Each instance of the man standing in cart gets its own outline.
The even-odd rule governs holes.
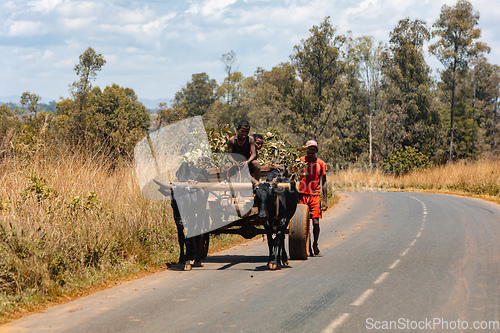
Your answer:
[[[327,182],[326,177],[327,167],[325,162],[317,157],[318,149],[318,143],[313,140],[306,141],[307,151],[307,155],[301,158],[300,160],[306,162],[306,166],[301,175],[301,179],[299,187],[300,199],[300,204],[306,204],[309,208],[313,226],[313,253],[310,254],[318,255],[321,253],[318,246],[318,242],[320,231],[319,220],[322,216],[322,210],[327,210]],[[321,200],[321,194],[322,193],[323,197]]]

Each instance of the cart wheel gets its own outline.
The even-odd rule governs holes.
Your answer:
[[[200,252],[200,257],[202,260],[206,259],[206,258],[208,254],[210,238],[210,234],[204,234],[200,235],[202,236]]]
[[[310,223],[309,206],[302,204],[298,204],[296,211],[290,221],[289,244],[289,249],[290,259],[295,260],[306,260],[309,254],[310,240]]]

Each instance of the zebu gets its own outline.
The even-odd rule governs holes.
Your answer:
[[[299,195],[294,181],[281,177],[279,170],[272,170],[268,175],[265,182],[254,182],[255,188],[254,187],[255,198],[258,209],[258,217],[265,222],[264,225],[267,237],[269,250],[268,269],[274,270],[282,265],[288,265],[288,256],[285,249],[284,243],[285,235],[288,225],[296,210],[299,200]],[[290,189],[278,188],[277,183],[290,183]],[[276,236],[272,237],[275,232]]]

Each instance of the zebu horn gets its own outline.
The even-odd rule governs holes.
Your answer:
[[[259,181],[258,181],[251,176],[250,179],[253,185],[253,187],[257,187],[255,186],[259,185]]]
[[[270,183],[271,186],[273,187],[277,187],[278,183],[278,182],[277,178],[273,178],[273,179]]]

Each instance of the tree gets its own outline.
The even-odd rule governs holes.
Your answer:
[[[73,96],[82,110],[84,101],[87,95],[92,89],[92,81],[94,81],[97,75],[97,72],[100,71],[106,62],[104,58],[101,54],[97,54],[90,46],[84,53],[79,56],[79,62],[74,68],[76,74],[80,77],[79,81],[75,81],[71,86]]]
[[[225,96],[226,102],[229,106],[229,109],[233,109],[239,107],[240,100],[239,100],[241,89],[240,85],[245,79],[242,73],[236,70],[238,66],[235,67],[237,59],[236,53],[234,51],[230,51],[230,52],[222,55],[220,60],[223,62],[225,71],[227,76],[224,80],[220,85],[218,89],[218,95],[222,97]]]
[[[352,48],[354,53],[353,57],[358,68],[357,68],[360,81],[365,90],[368,95],[368,102],[367,106],[368,110],[369,160],[369,165],[371,166],[373,162],[373,115],[376,108],[377,110],[379,96],[381,95],[382,71],[381,54],[383,50],[382,44],[374,45],[374,38],[371,36],[363,36],[355,40]]]
[[[467,153],[468,157],[475,158],[481,154],[487,152],[492,152],[495,150],[496,116],[496,102],[499,87],[498,83],[500,72],[499,66],[490,64],[484,56],[479,56],[470,62],[469,67],[469,71],[457,88],[457,102],[465,105],[468,111],[462,123],[467,127],[463,129],[464,135],[461,139],[457,136],[458,127],[455,131],[455,141],[468,139],[471,142],[466,142]],[[458,119],[455,124],[462,120]]]
[[[68,138],[71,137],[71,141],[74,143],[80,142],[86,134],[83,132],[86,125],[85,123],[86,119],[89,119],[90,115],[86,114],[89,110],[86,106],[88,96],[92,89],[92,81],[94,81],[98,72],[106,62],[102,55],[96,53],[90,46],[84,53],[79,56],[79,63],[73,68],[80,79],[74,82],[70,87],[70,92],[73,97],[75,105],[74,109],[64,109],[71,123],[66,127],[71,128],[71,132],[68,133]]]
[[[132,157],[134,147],[148,129],[150,124],[150,116],[145,106],[137,100],[137,96],[133,90],[129,88],[123,88],[116,84],[106,87],[103,92],[98,87],[94,88],[89,99],[90,117],[88,120],[86,131],[86,136],[89,142],[99,143],[104,142],[108,143],[111,150],[115,154],[128,157]]]
[[[149,128],[150,124],[150,116],[144,105],[138,101],[137,96],[132,89],[113,84],[102,91],[99,87],[94,87],[87,97],[86,107],[80,112],[75,101],[71,99],[62,100],[57,105],[56,131],[60,138],[68,143],[70,147],[82,145],[87,149],[100,151],[103,147],[107,147],[107,151],[119,156],[130,158],[133,152],[134,146]]]
[[[40,106],[38,102],[42,99],[39,95],[33,94],[29,92],[24,92],[21,96],[20,101],[21,105],[22,105],[28,109],[28,112],[33,113],[36,118],[37,114],[37,113]]]
[[[187,116],[190,117],[205,114],[216,100],[217,98],[216,92],[217,84],[215,80],[210,78],[204,71],[203,73],[193,74],[191,81],[186,84],[180,91],[176,93],[173,103],[173,108],[184,108]]]
[[[261,131],[269,127],[279,128],[282,132],[291,133],[291,123],[294,119],[294,115],[291,111],[290,106],[290,102],[297,84],[296,71],[294,67],[289,63],[283,63],[267,71],[259,67],[253,77],[246,78],[242,84],[244,87],[241,99],[241,108],[248,110],[248,115],[247,120],[249,120],[253,129]]]
[[[291,57],[292,62],[296,68],[304,85],[310,84],[313,90],[312,100],[308,103],[305,99],[299,111],[302,117],[304,124],[304,132],[311,134],[313,138],[317,139],[323,132],[333,110],[332,104],[332,99],[337,97],[333,88],[337,80],[341,73],[343,65],[341,61],[341,55],[340,50],[345,41],[345,36],[336,36],[336,29],[330,23],[330,18],[326,17],[322,23],[318,26],[314,26],[309,30],[311,34],[306,40],[302,40],[300,44],[294,47],[294,51]],[[308,91],[306,86],[304,91]]]
[[[225,71],[227,76],[231,76],[229,75],[235,71],[233,70],[237,60],[237,56],[235,52],[232,49],[231,51],[222,55],[220,59],[223,62]]]
[[[385,56],[383,70],[385,78],[385,88],[387,100],[387,110],[395,116],[400,117],[401,133],[394,137],[399,137],[400,148],[408,146],[415,147],[425,153],[430,154],[431,143],[433,138],[432,127],[432,121],[437,119],[431,113],[431,102],[432,98],[431,89],[432,82],[429,68],[425,61],[423,46],[425,42],[429,40],[430,34],[425,22],[407,18],[399,21],[395,28],[390,32],[389,51]]]
[[[500,145],[500,137],[499,139],[500,131],[499,124],[500,114],[498,106],[500,95],[500,69],[497,65],[495,69],[495,74],[490,77],[491,84],[494,89],[491,117],[491,124],[492,122],[491,129],[492,127],[491,134],[491,146],[490,150],[492,153],[497,152]]]
[[[217,95],[226,97],[225,103],[231,108],[238,108],[241,101],[240,98],[242,90],[241,84],[245,78],[241,72],[233,72],[229,74],[219,86],[217,90]]]
[[[154,123],[154,129],[157,130],[164,126],[187,118],[187,112],[184,107],[180,107],[172,108],[168,107],[166,103],[160,103],[159,106],[160,110],[159,110]]]
[[[474,11],[471,3],[466,0],[459,0],[454,7],[443,5],[439,18],[433,25],[434,29],[432,33],[432,37],[439,37],[438,41],[429,47],[430,52],[438,58],[445,68],[441,75],[446,90],[450,92],[450,130],[449,153],[449,162],[453,162],[453,151],[456,93],[456,89],[459,78],[467,71],[469,61],[473,58],[481,54],[489,51],[489,46],[477,40],[481,37],[481,30],[476,27],[480,16],[478,12]]]

